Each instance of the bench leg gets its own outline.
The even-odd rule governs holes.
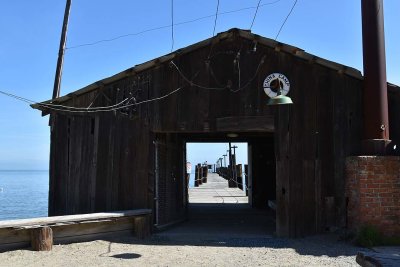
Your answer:
[[[50,251],[52,250],[53,242],[53,233],[51,228],[47,226],[31,229],[31,245],[33,250],[38,251]]]
[[[140,239],[144,239],[150,236],[151,235],[150,224],[150,216],[140,216],[134,218],[134,233],[135,237]]]

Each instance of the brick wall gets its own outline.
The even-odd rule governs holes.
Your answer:
[[[388,156],[356,156],[346,158],[346,196],[348,199],[347,213],[348,217],[348,225],[350,229],[357,230],[360,226],[367,225],[374,225],[384,234],[390,236],[400,236],[400,157]]]

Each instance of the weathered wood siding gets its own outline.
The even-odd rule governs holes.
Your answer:
[[[389,86],[388,98],[389,98],[388,104],[389,106],[389,113],[390,135],[390,139],[393,140],[393,145],[397,144],[396,149],[393,153],[400,156],[400,90],[394,86]]]
[[[63,104],[82,107],[114,105],[130,95],[135,97],[137,102],[163,96],[182,86],[180,91],[158,101],[144,104],[126,110],[85,115],[62,113],[55,115],[52,130],[50,186],[50,215],[68,214],[139,208],[153,208],[155,187],[154,141],[161,140],[164,146],[159,152],[160,169],[159,186],[165,188],[165,192],[159,192],[159,215],[161,225],[184,217],[184,174],[183,151],[184,141],[182,134],[219,133],[218,125],[244,117],[263,118],[262,122],[275,117],[275,127],[263,126],[256,131],[268,133],[274,129],[276,168],[277,228],[278,235],[295,237],[322,232],[328,227],[341,227],[345,224],[344,171],[344,161],[346,156],[358,154],[362,134],[362,81],[327,67],[297,57],[292,54],[258,44],[257,52],[253,52],[254,42],[232,35],[232,38],[176,56],[173,61],[185,77],[200,87],[189,84],[172,64],[163,63],[110,84],[103,84],[98,89],[69,100]],[[267,97],[261,87],[266,76],[276,71],[285,74],[291,82],[290,96],[295,104],[290,106],[271,107],[266,105]],[[390,93],[390,110],[391,128],[393,139],[400,140],[400,128],[392,122],[398,120],[399,94]],[[231,84],[231,89],[216,90],[227,85]],[[237,131],[247,131],[241,126],[237,126]]]

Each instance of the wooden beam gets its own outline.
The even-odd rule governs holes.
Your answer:
[[[104,219],[108,219],[124,217],[135,216],[150,214],[152,210],[146,209],[140,209],[136,210],[120,211],[112,212],[94,213],[86,214],[72,215],[60,216],[46,217],[30,219],[12,220],[0,221],[0,228],[25,228],[28,226],[42,225],[62,223],[82,222],[87,221],[94,221]]]
[[[93,240],[110,236],[134,234],[139,238],[145,238],[149,236],[151,232],[151,226],[150,219],[151,210],[145,209],[135,210],[76,215],[60,216],[30,219],[6,221],[0,222],[0,251],[4,251],[27,247],[31,244],[35,250],[46,250],[50,245],[50,239],[57,244],[80,242]],[[136,216],[143,219],[136,220]],[[52,238],[50,235],[50,230],[52,233]]]
[[[274,124],[274,118],[271,116],[243,116],[239,117],[232,117],[216,118],[216,125],[217,131],[222,132],[230,132],[228,131],[237,132],[274,132],[275,129]]]

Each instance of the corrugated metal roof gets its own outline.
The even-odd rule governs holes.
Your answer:
[[[296,57],[328,68],[337,71],[342,74],[348,75],[358,79],[364,79],[360,71],[354,68],[321,58],[306,52],[300,48],[279,42],[269,38],[254,34],[247,30],[233,28],[225,32],[220,33],[214,37],[202,41],[157,58],[130,68],[123,71],[112,76],[98,81],[78,90],[56,99],[43,102],[44,103],[62,103],[72,98],[89,92],[126,77],[131,76],[166,62],[169,62],[177,57],[209,45],[232,37],[235,35],[248,40],[255,41],[258,43],[274,49],[280,52],[288,53]],[[38,109],[44,109],[33,103],[32,107]]]

